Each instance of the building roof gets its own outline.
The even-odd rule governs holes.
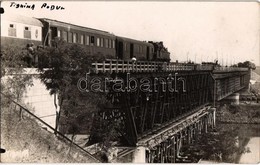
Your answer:
[[[1,14],[1,19],[3,20],[15,22],[19,23],[23,23],[24,24],[38,26],[43,27],[43,25],[38,19],[24,16],[20,15],[8,14]]]

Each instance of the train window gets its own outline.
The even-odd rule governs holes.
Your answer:
[[[80,44],[84,44],[84,35],[80,35]]]
[[[137,44],[136,48],[136,52],[139,53],[139,46]]]
[[[68,32],[64,31],[62,31],[62,39],[67,42],[68,40]]]
[[[153,52],[153,48],[151,48],[151,52]]]
[[[31,38],[31,28],[26,26],[24,29],[24,38],[32,39]]]
[[[101,44],[100,44],[102,48],[104,45],[104,38],[101,38]]]
[[[108,39],[105,39],[105,47],[108,48]]]
[[[90,41],[91,45],[94,45],[95,41],[94,35],[93,37],[92,35],[90,39],[92,39]]]
[[[109,38],[108,42],[109,40],[108,45],[109,46],[107,47],[112,48],[112,42]]]
[[[69,32],[68,35],[68,42],[71,43],[72,43],[72,39],[73,35],[72,37],[72,32]]]
[[[61,37],[61,31],[59,30],[57,30],[57,37]]]
[[[100,44],[100,38],[97,37],[97,45],[99,48]]]
[[[17,37],[16,36],[16,28],[15,24],[9,24],[8,35],[9,36]]]
[[[86,45],[89,45],[90,43],[90,37],[86,35],[85,37],[85,41]]]
[[[144,52],[143,51],[142,49],[144,48],[141,46],[140,47],[140,53]]]
[[[125,43],[125,51],[127,51],[127,43]]]
[[[115,46],[115,40],[113,40],[112,43],[112,47],[114,50]]]
[[[77,43],[77,33],[73,33],[73,43]]]

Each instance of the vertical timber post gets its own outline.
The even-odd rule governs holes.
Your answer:
[[[216,108],[211,108],[210,110],[212,114],[212,121],[213,119],[212,124],[213,129],[216,125]]]
[[[207,117],[204,117],[204,133],[207,133],[208,119]]]

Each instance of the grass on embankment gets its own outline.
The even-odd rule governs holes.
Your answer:
[[[246,123],[253,124],[260,124],[260,104],[252,103],[253,104],[240,103],[240,105],[228,105],[226,104],[222,105],[218,108],[217,109],[217,118],[216,116],[217,121],[221,122],[222,123],[233,123],[248,124]]]
[[[14,105],[10,105],[10,103],[5,102],[3,107],[1,109],[1,148],[3,148],[7,151],[1,155],[1,162],[18,163],[22,162],[31,163],[93,163],[97,161],[90,157],[84,152],[67,142],[54,135],[54,134],[42,128],[38,122],[34,119],[28,116],[23,111],[23,117],[20,116],[19,111]],[[10,106],[8,107],[4,105]]]

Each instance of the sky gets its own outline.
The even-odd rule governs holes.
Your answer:
[[[4,1],[0,4],[4,9],[6,14],[18,14],[31,17],[41,18],[45,17],[79,25],[107,31],[116,35],[127,37],[144,41],[162,41],[171,53],[171,60],[185,61],[189,60],[198,62],[205,61],[211,62],[218,59],[219,63],[224,65],[228,65],[248,60],[253,62],[259,66],[260,62],[260,3],[256,2],[212,2],[164,1],[165,2],[154,1],[86,1],[16,1],[16,3],[30,5],[35,4],[34,10],[26,8],[20,8],[10,7],[11,1]],[[41,7],[44,2],[48,5],[64,6],[64,10],[51,10]]]

